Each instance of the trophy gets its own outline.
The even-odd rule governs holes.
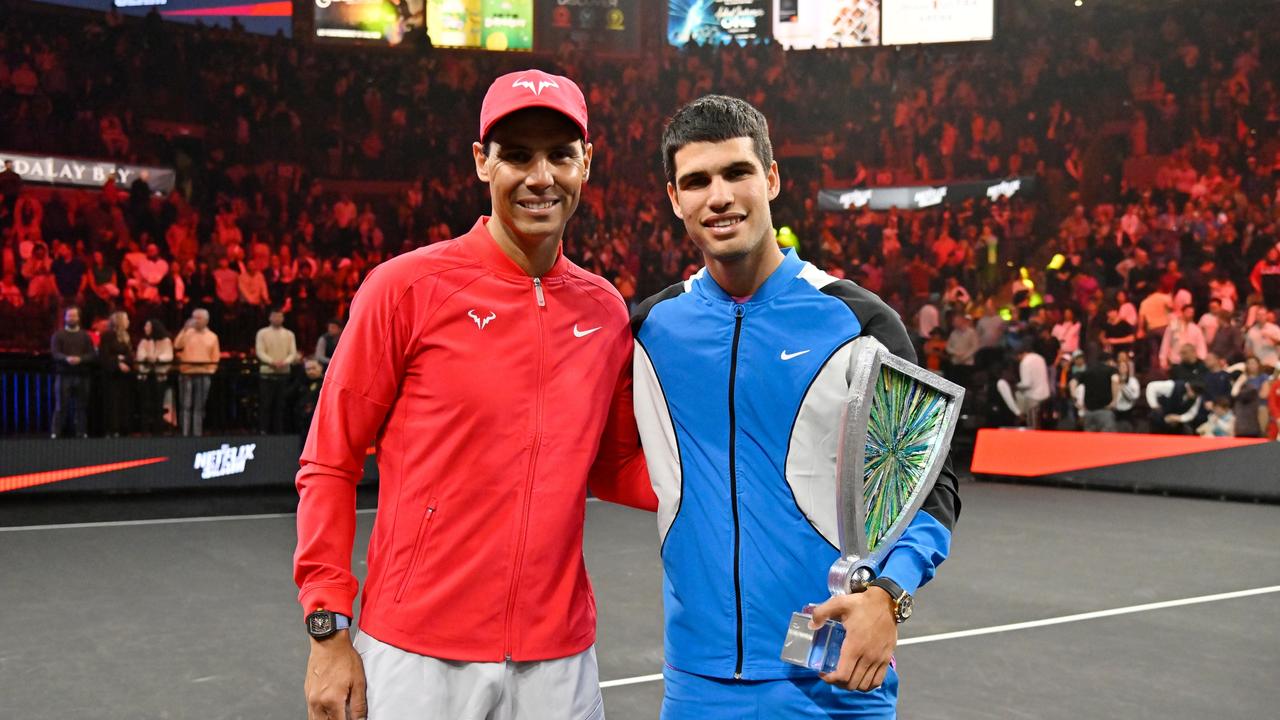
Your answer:
[[[862,592],[875,577],[875,570],[913,519],[943,467],[959,415],[964,388],[890,353],[879,341],[869,335],[851,342],[851,382],[841,415],[842,429],[836,455],[836,506],[841,555],[830,568],[827,583],[832,596]],[[823,673],[836,669],[845,633],[843,625],[831,619],[815,630],[809,628],[814,603],[792,616],[780,659]]]

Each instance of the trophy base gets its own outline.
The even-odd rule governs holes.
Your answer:
[[[833,620],[829,620],[816,630],[809,628],[813,606],[805,607],[805,612],[793,613],[787,632],[781,655],[783,661],[821,673],[828,673],[835,670],[839,662],[840,654],[846,631],[842,624]]]

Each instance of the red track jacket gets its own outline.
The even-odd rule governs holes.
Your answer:
[[[350,616],[358,584],[350,569],[355,525],[355,491],[369,446],[376,441],[380,477],[379,506],[370,542],[360,627],[384,642],[418,654],[463,661],[538,660],[571,656],[594,644],[597,613],[581,550],[587,486],[597,497],[656,510],[631,416],[631,337],[626,306],[612,285],[560,256],[551,271],[535,281],[503,254],[481,220],[463,237],[392,258],[371,272],[354,299],[350,320],[325,380],[295,481],[300,495],[294,573],[304,613],[321,607]]]

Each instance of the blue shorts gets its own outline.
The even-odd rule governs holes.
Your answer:
[[[683,672],[667,666],[664,670],[665,693],[661,715],[661,720],[821,720],[829,718],[868,720],[890,720],[896,717],[898,678],[895,668],[889,667],[882,687],[867,693],[838,689],[817,677],[759,681],[745,681],[707,677]]]

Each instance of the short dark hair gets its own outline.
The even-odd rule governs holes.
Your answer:
[[[740,137],[750,138],[757,158],[766,172],[773,163],[773,155],[766,119],[758,109],[741,99],[722,95],[706,95],[681,107],[667,122],[663,129],[662,144],[664,170],[668,182],[675,183],[675,154],[684,147],[694,142],[719,142]]]

